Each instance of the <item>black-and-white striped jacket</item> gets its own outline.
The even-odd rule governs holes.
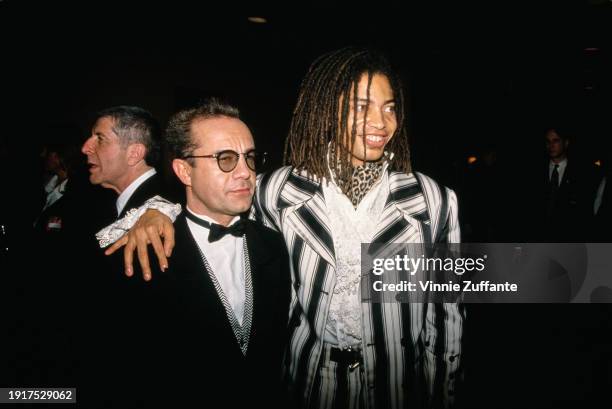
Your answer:
[[[271,173],[259,176],[255,200],[255,216],[268,226],[282,232],[291,258],[293,287],[289,318],[289,349],[286,369],[291,388],[303,406],[308,407],[313,390],[316,371],[320,359],[331,297],[336,282],[334,246],[328,214],[321,184],[309,179],[290,167],[285,167]],[[368,408],[403,408],[414,400],[408,386],[414,383],[414,375],[425,385],[427,406],[451,406],[460,365],[462,329],[465,316],[459,304],[362,303],[363,345],[366,397]],[[429,177],[418,173],[408,174],[388,171],[388,197],[382,214],[377,222],[378,227],[374,242],[387,243],[422,243],[442,240],[453,243],[460,241],[456,196],[452,190],[442,187]]]

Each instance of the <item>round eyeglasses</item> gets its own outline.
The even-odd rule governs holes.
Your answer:
[[[259,153],[253,150],[245,153],[239,153],[232,150],[224,150],[217,153],[209,155],[188,155],[183,157],[183,159],[194,158],[216,158],[219,169],[224,172],[229,173],[235,169],[239,161],[240,155],[244,156],[248,168],[253,171],[262,167],[265,163],[267,153]]]

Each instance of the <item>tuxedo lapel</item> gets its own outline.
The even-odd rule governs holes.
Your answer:
[[[251,305],[245,305],[245,318],[250,312],[251,318],[250,345],[256,345],[260,340],[255,339],[258,333],[257,328],[263,325],[263,321],[271,317],[266,317],[267,303],[273,301],[268,299],[267,295],[269,290],[268,286],[278,284],[274,278],[268,275],[279,273],[275,271],[266,271],[265,264],[278,255],[269,249],[265,248],[252,222],[248,221],[245,228],[247,244],[248,254],[250,262],[252,289]]]
[[[259,285],[259,277],[262,271],[262,266],[266,264],[268,261],[276,256],[270,249],[265,248],[258,238],[258,234],[251,221],[247,221],[245,228],[246,237],[251,269],[251,274],[254,288]]]
[[[181,306],[180,311],[188,315],[187,320],[201,325],[202,332],[219,340],[223,340],[225,347],[242,356],[242,353],[227,315],[226,309],[202,259],[199,248],[187,224],[186,218],[181,214],[175,223],[176,229],[176,248],[173,258],[177,264],[177,270],[168,272],[167,276],[173,280],[174,287],[172,296],[176,297]],[[214,330],[214,334],[209,333]]]

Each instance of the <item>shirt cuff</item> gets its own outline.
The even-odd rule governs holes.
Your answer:
[[[174,222],[176,218],[181,212],[182,209],[180,204],[175,204],[159,196],[155,196],[146,201],[143,205],[138,208],[134,208],[128,211],[124,217],[109,225],[100,230],[96,235],[98,241],[101,248],[104,248],[116,241],[132,228],[132,227],[148,209],[155,209],[167,216]]]

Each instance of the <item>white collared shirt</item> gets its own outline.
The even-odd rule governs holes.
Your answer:
[[[132,195],[140,185],[142,185],[145,181],[151,177],[156,174],[155,168],[151,168],[136,179],[119,195],[116,202],[117,214],[120,215],[123,209]]]
[[[56,185],[58,178],[56,174],[45,187],[45,190],[47,193],[46,201],[42,211],[46,210],[50,206],[62,197],[65,191],[67,182],[68,182],[68,178]]]
[[[33,224],[35,227],[38,222],[40,217],[45,210],[59,200],[63,195],[65,191],[68,180],[68,178],[61,182],[62,183],[57,184],[58,176],[54,175],[47,184],[44,189],[47,194],[45,203],[39,215],[35,220]]]
[[[551,180],[553,171],[555,167],[555,165],[558,165],[559,182],[559,186],[560,185],[563,179],[564,173],[567,166],[567,158],[556,164],[551,160],[549,162],[549,181]]]
[[[201,251],[205,256],[217,280],[233,311],[238,322],[242,325],[244,316],[245,294],[244,247],[244,238],[235,236],[228,234],[217,241],[212,243],[208,242],[209,229],[187,219],[188,226],[196,241]],[[218,223],[209,217],[197,214],[187,207],[187,211],[199,218],[210,223]],[[240,220],[240,216],[236,216],[229,225],[232,225]],[[201,274],[208,274],[205,270]]]

